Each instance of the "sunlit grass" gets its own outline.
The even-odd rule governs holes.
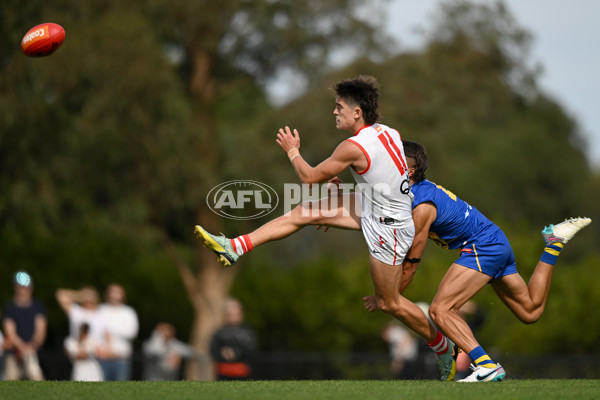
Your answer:
[[[260,381],[238,382],[191,382],[187,381],[167,382],[110,382],[88,383],[52,381],[42,382],[0,382],[0,398],[14,400],[54,399],[59,400],[116,399],[120,400],[141,399],[214,400],[212,399],[233,400],[241,399],[314,400],[418,399],[423,400],[433,399],[456,400],[479,398],[488,400],[501,399],[521,400],[584,399],[600,399],[600,380],[509,380],[497,383],[478,383],[470,384],[421,380],[417,381],[370,380],[354,381],[334,380],[336,381]]]

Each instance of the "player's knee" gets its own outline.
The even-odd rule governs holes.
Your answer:
[[[434,302],[430,305],[429,310],[429,316],[432,321],[439,325],[444,322],[444,317],[449,310],[448,309],[448,308]]]
[[[304,226],[309,225],[316,223],[319,217],[319,214],[314,208],[309,201],[305,201],[296,206],[292,211],[290,216],[296,224]]]
[[[400,302],[396,299],[392,298],[384,298],[386,297],[378,299],[379,309],[385,313],[394,315],[398,314],[401,310]]]
[[[541,313],[534,312],[530,312],[528,313],[522,313],[517,315],[518,319],[523,323],[529,325],[533,324],[537,322],[541,316]]]
[[[514,306],[510,308],[514,315],[523,323],[529,325],[536,323],[541,317],[544,311],[544,304],[535,304],[531,304]]]
[[[529,325],[533,324],[537,322],[539,318],[537,318],[525,317],[520,319],[522,323]]]

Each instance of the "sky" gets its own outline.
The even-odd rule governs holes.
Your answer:
[[[600,1],[592,0],[503,0],[505,4],[519,26],[529,31],[534,36],[531,48],[530,62],[541,65],[544,69],[538,81],[543,92],[557,101],[578,124],[586,142],[588,160],[595,170],[600,170],[600,53],[598,45],[600,38],[600,26],[597,22],[600,11]],[[415,28],[422,27],[426,29],[431,23],[441,0],[389,0],[387,30],[400,41],[401,49],[414,49],[422,45],[422,38]],[[471,0],[476,3],[495,4],[495,0]]]

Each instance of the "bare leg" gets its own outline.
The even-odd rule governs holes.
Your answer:
[[[492,286],[500,298],[523,323],[530,324],[534,323],[542,316],[550,289],[552,276],[555,262],[563,247],[578,231],[591,223],[591,218],[571,218],[561,223],[544,228],[542,234],[547,246],[527,285],[519,274],[512,274],[492,282]]]
[[[429,313],[432,319],[447,336],[464,351],[468,353],[479,345],[467,323],[459,314],[459,309],[488,283],[491,278],[487,275],[469,268],[453,263],[443,278],[441,282],[436,295],[430,307]]]
[[[308,225],[320,225],[344,229],[361,230],[360,218],[357,214],[356,207],[360,207],[359,197],[353,193],[345,193],[337,196],[329,197],[314,201],[307,201],[300,204],[290,212],[275,219],[268,222],[249,234],[250,239],[254,247],[261,245],[265,243],[282,239],[298,231]]]
[[[399,290],[401,286],[403,274],[401,265],[397,266],[388,265],[370,256],[370,270],[376,298],[379,308],[384,312],[391,315],[400,321],[409,328],[429,342],[432,342],[435,338],[438,330],[433,326],[424,313],[417,305],[400,295]]]
[[[554,267],[544,262],[540,261],[531,277],[528,286],[519,274],[513,274],[505,276],[492,282],[492,286],[499,297],[516,316],[523,322],[527,324],[535,323],[541,316],[544,311],[551,284],[552,275]]]

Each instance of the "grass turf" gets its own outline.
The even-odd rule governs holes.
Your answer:
[[[93,383],[56,381],[36,382],[23,381],[19,382],[0,382],[0,398],[8,400],[70,400],[107,399],[130,400],[134,399],[153,400],[186,400],[236,400],[240,399],[281,400],[331,400],[406,399],[427,400],[431,399],[458,400],[477,398],[489,400],[500,399],[522,400],[585,399],[600,399],[600,380],[543,380],[509,380],[497,383],[470,384],[421,380],[416,381],[368,380],[300,381],[201,382],[180,381],[172,382],[99,382]]]

